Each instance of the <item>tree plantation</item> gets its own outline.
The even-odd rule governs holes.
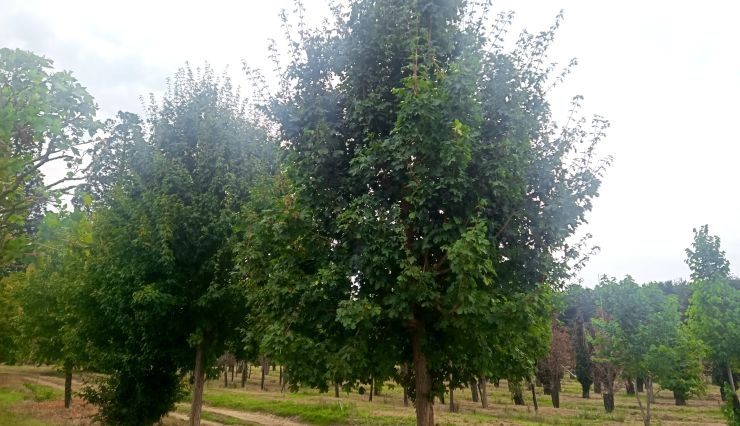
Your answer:
[[[736,388],[740,373],[740,280],[733,276],[718,237],[702,225],[685,253],[691,280],[641,283],[603,276],[594,289],[576,284],[576,273],[592,251],[579,235],[611,159],[596,154],[609,123],[601,117],[583,118],[577,96],[564,123],[554,121],[548,94],[570,72],[547,57],[561,17],[547,31],[505,39],[512,15],[493,13],[488,3],[458,0],[353,0],[333,8],[333,17],[315,30],[305,25],[301,3],[296,18],[284,17],[287,50],[272,52],[275,76],[244,68],[255,89],[248,99],[209,66],[181,68],[167,83],[162,95],[150,97],[143,116],[123,111],[105,121],[97,121],[94,99],[70,72],[56,69],[51,60],[27,50],[0,48],[0,362],[9,365],[53,365],[62,373],[65,408],[84,400],[94,421],[112,425],[149,425],[182,417],[192,425],[216,421],[203,405],[275,414],[271,417],[242,417],[246,424],[342,423],[407,424],[406,418],[315,417],[285,408],[294,403],[270,401],[267,389],[298,395],[317,391],[340,399],[356,394],[370,400],[397,392],[418,425],[449,423],[469,424],[469,400],[479,405],[478,424],[500,424],[494,409],[502,392],[516,405],[551,403],[555,416],[572,386],[580,400],[598,399],[605,419],[620,421],[613,413],[627,400],[645,425],[662,423],[655,402],[661,392],[683,408],[717,388],[722,396],[711,408],[718,421],[740,426],[740,405]],[[209,380],[237,388],[258,377],[265,400],[239,400],[239,392],[208,394]],[[0,418],[10,411],[0,397]]]

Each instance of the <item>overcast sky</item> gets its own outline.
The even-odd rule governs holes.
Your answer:
[[[737,53],[740,40],[740,3],[732,1],[622,1],[615,2],[563,0],[494,1],[495,9],[516,11],[515,27],[537,31],[548,27],[561,8],[566,16],[552,51],[552,59],[565,63],[575,56],[580,65],[550,99],[558,115],[564,112],[572,95],[583,94],[585,111],[605,116],[613,123],[600,150],[615,157],[584,230],[593,234],[592,243],[602,248],[581,274],[585,285],[593,286],[600,274],[620,277],[629,273],[640,282],[688,277],[684,250],[691,244],[692,228],[708,223],[711,232],[720,236],[735,274],[740,273],[740,230],[738,188],[740,181],[740,146],[736,123],[740,118],[740,57]],[[278,14],[281,8],[292,9],[292,0],[230,2],[211,0],[207,2],[161,1],[70,1],[0,0],[0,47],[26,48],[54,60],[58,68],[71,70],[97,100],[101,117],[112,116],[117,110],[142,111],[139,96],[162,92],[166,79],[187,61],[196,66],[208,61],[218,72],[228,65],[231,74],[239,78],[243,58],[255,66],[266,66],[267,39],[281,37]],[[317,24],[328,11],[323,1],[306,0],[308,22]]]

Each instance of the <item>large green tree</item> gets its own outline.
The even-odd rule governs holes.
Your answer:
[[[86,165],[83,158],[97,125],[94,119],[96,108],[92,98],[83,86],[67,71],[55,71],[51,60],[20,49],[0,48],[0,269],[7,270],[12,262],[20,257],[29,247],[26,237],[29,226],[27,220],[34,214],[39,217],[49,202],[75,187],[84,176]],[[46,176],[53,164],[60,164],[62,174]]]
[[[566,262],[576,253],[567,242],[592,205],[604,164],[594,158],[594,147],[607,123],[597,118],[587,131],[577,116],[561,129],[552,122],[546,92],[555,77],[545,55],[555,29],[538,34],[523,34],[513,52],[503,50],[494,34],[505,22],[490,33],[483,18],[472,13],[473,3],[452,0],[386,1],[357,1],[338,9],[334,26],[309,32],[301,22],[289,45],[293,47],[281,90],[267,107],[270,115],[279,123],[287,176],[293,188],[289,198],[318,246],[305,247],[325,254],[313,256],[309,265],[295,265],[308,283],[294,285],[250,269],[245,279],[287,309],[271,312],[268,341],[282,342],[275,350],[290,350],[284,340],[303,341],[306,348],[320,347],[326,336],[340,343],[346,359],[366,358],[360,366],[378,364],[377,371],[398,365],[412,365],[407,383],[415,401],[418,424],[433,424],[432,397],[442,391],[444,379],[493,373],[494,364],[506,362],[504,374],[519,374],[515,367],[524,363],[531,375],[534,361],[547,350],[549,311],[545,288],[566,276]],[[291,370],[291,378],[309,374],[326,375],[326,363],[304,371]],[[319,312],[311,299],[324,294]],[[533,345],[528,336],[538,336]]]
[[[265,133],[252,123],[246,108],[227,79],[218,79],[207,66],[203,71],[184,69],[176,74],[160,104],[151,104],[147,129],[143,132],[137,119],[127,115],[118,116],[127,129],[123,134],[120,126],[113,126],[109,154],[95,157],[109,164],[93,166],[99,173],[91,183],[105,193],[99,203],[93,234],[95,254],[90,262],[91,294],[99,307],[91,333],[98,352],[100,368],[110,376],[99,387],[88,389],[88,398],[101,406],[101,414],[107,421],[118,424],[151,424],[172,409],[179,396],[178,390],[184,373],[193,370],[191,424],[199,424],[205,371],[225,349],[225,343],[233,338],[245,309],[244,293],[230,277],[236,257],[233,250],[238,215],[254,180],[270,166]]]

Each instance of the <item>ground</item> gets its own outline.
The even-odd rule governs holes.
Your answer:
[[[240,387],[241,378],[238,373],[228,388],[224,387],[223,377],[209,381],[205,390],[204,425],[283,425],[287,426],[344,424],[351,425],[415,425],[413,406],[404,407],[401,389],[391,383],[386,384],[372,402],[368,401],[368,394],[342,393],[340,398],[333,398],[333,392],[324,394],[308,389],[293,393],[281,393],[279,388],[279,371],[272,371],[267,377],[267,391],[260,391],[258,368],[253,368],[245,388]],[[550,398],[539,391],[537,395],[539,409],[536,413],[532,404],[531,394],[527,395],[527,406],[514,406],[504,381],[499,389],[489,384],[490,409],[482,409],[480,404],[472,403],[469,389],[455,391],[455,398],[460,407],[460,413],[450,413],[447,405],[435,403],[435,420],[441,425],[590,425],[643,424],[635,397],[626,395],[623,390],[616,397],[616,410],[605,415],[600,395],[593,393],[591,399],[580,399],[580,386],[576,381],[564,380],[560,409],[552,409]],[[0,426],[90,425],[96,409],[75,398],[70,410],[63,408],[63,377],[50,367],[0,366]],[[675,407],[672,393],[667,390],[658,390],[652,424],[670,426],[697,425],[721,426],[725,424],[720,411],[719,389],[710,385],[706,395],[688,401],[685,407]],[[185,401],[161,423],[170,426],[186,425],[189,404]],[[76,376],[75,389],[80,387],[82,376]]]

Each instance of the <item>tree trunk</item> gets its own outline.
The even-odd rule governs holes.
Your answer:
[[[234,380],[235,368],[235,364],[234,366],[233,364],[229,366],[229,368],[231,375],[231,380],[233,386]]]
[[[583,384],[581,384],[582,390],[582,398],[587,399],[591,398],[590,397],[590,386],[587,386]]]
[[[500,384],[500,379],[498,378],[496,378],[493,380],[493,384],[495,388],[498,388]]]
[[[635,395],[640,409],[641,416],[642,414],[644,426],[649,426],[650,424],[650,406],[649,397],[648,395],[647,406],[647,414],[642,404],[640,397],[640,393],[636,391]]]
[[[404,386],[403,389],[403,402],[405,407],[409,406],[408,405],[408,391],[406,386]]]
[[[631,378],[628,378],[625,384],[626,391],[627,395],[634,395],[635,393],[635,389],[634,384]]]
[[[523,395],[521,382],[517,382],[510,380],[512,379],[507,379],[508,387],[512,398],[515,405],[525,405]]]
[[[338,380],[337,382],[336,380],[334,384],[335,398],[339,398],[340,396],[340,388]]]
[[[738,398],[737,389],[735,385],[735,382],[732,370],[729,361],[727,364],[727,371],[730,388],[732,394],[727,397],[733,398],[733,409],[736,416],[740,416],[740,399]]]
[[[674,391],[674,395],[675,405],[678,406],[685,406],[686,404],[686,400],[684,396],[682,395],[676,394]]]
[[[538,412],[538,405],[536,395],[535,385],[534,382],[530,382],[530,387],[533,399],[533,403],[535,411],[536,412]]]
[[[261,371],[260,388],[263,392],[264,391],[266,390],[265,385],[265,377],[269,369],[269,366],[266,361],[266,359],[263,355],[261,363]]]
[[[636,391],[639,392],[644,392],[644,378],[642,377],[637,377],[636,380]]]
[[[72,363],[65,363],[64,370],[65,374],[64,395],[64,408],[70,408],[72,399]]]
[[[279,369],[279,384],[281,391],[283,388],[283,369],[282,364]]]
[[[482,408],[488,408],[487,387],[487,380],[484,375],[479,378],[480,393],[480,397],[482,405]]]
[[[242,368],[241,387],[244,388],[245,388],[248,375],[247,374],[247,366],[245,361]]]
[[[425,330],[423,322],[417,319],[417,324],[414,330],[412,330],[411,341],[413,356],[415,379],[415,402],[417,426],[434,426],[433,402],[431,392],[431,379],[427,365],[427,359],[422,346]]]
[[[228,386],[228,368],[226,365],[224,368],[224,387],[227,388]]]
[[[614,395],[611,393],[605,392],[602,394],[605,411],[607,413],[611,413],[614,409]]]
[[[456,405],[455,407],[454,394],[454,388],[452,384],[453,383],[450,383],[449,388],[449,411],[453,413],[458,411]]]
[[[646,378],[646,388],[648,398],[648,402],[651,404],[655,404],[655,398],[653,390],[653,384],[652,379],[648,378]],[[649,410],[649,406],[648,404],[648,408]]]
[[[593,384],[594,388],[594,392],[598,394],[601,393],[602,393],[602,384],[600,381],[596,380]]]
[[[204,365],[203,366],[204,348],[204,343],[202,342],[197,345],[196,349],[194,379],[190,418],[190,426],[200,426],[201,422],[201,417],[202,401],[205,378]]]
[[[469,384],[471,389],[472,401],[477,403],[479,401],[478,392],[478,386],[477,382],[475,378],[472,378]]]
[[[374,388],[374,378],[371,377],[370,380],[370,385],[369,398],[369,402],[372,402],[373,400]]]
[[[551,396],[552,400],[552,404],[554,408],[559,408],[559,397],[560,389],[559,382],[556,382],[556,386],[553,386],[552,389]]]

